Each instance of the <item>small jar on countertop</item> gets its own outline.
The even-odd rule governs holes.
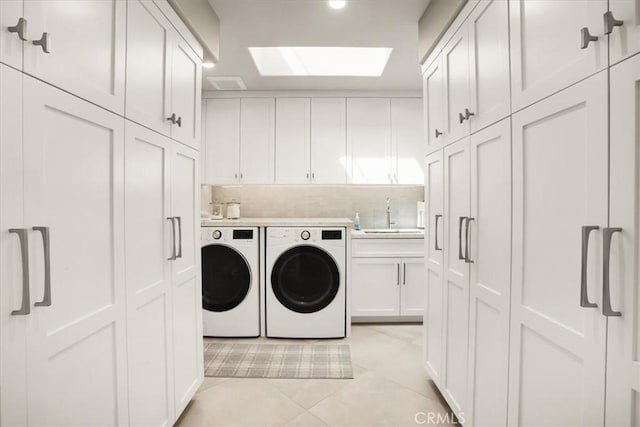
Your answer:
[[[232,200],[226,203],[226,207],[227,219],[239,219],[240,217],[240,204],[237,200]]]

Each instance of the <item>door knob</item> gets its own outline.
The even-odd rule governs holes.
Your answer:
[[[18,35],[19,39],[23,41],[27,41],[25,35],[27,31],[27,20],[21,17],[16,25],[11,27],[8,27],[8,31],[12,33],[16,33]]]
[[[51,53],[50,52],[50,47],[51,37],[49,33],[45,32],[43,32],[41,38],[37,40],[32,41],[32,44],[41,47],[43,52],[47,54]]]
[[[624,23],[624,21],[615,19],[612,12],[611,11],[607,11],[604,15],[604,25],[605,29],[604,33],[608,35],[612,33],[614,27],[618,26],[622,26]]]
[[[585,50],[588,46],[590,42],[594,42],[598,40],[598,37],[590,34],[589,30],[587,27],[583,27],[580,31],[581,31],[581,44],[580,48]]]

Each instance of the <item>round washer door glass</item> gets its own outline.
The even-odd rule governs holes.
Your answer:
[[[290,310],[300,313],[313,313],[321,310],[331,303],[337,294],[340,283],[340,276],[338,268],[334,260],[328,253],[317,247],[305,245],[301,245],[290,249],[281,254],[274,264],[271,276],[272,289],[278,301]]]
[[[208,311],[221,312],[235,308],[244,300],[249,291],[251,283],[251,274],[250,269],[244,257],[234,249],[223,245],[213,244],[202,247],[201,251],[202,259],[202,294],[203,308]]]

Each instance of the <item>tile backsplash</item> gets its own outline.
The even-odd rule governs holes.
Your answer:
[[[317,185],[310,186],[276,185],[244,186],[240,185],[220,186],[202,185],[202,210],[210,211],[210,202],[226,202],[234,199],[241,204],[241,216],[249,218],[280,217],[345,217],[353,219],[356,212],[360,213],[362,228],[386,228],[386,197],[391,198],[391,220],[396,223],[391,227],[404,228],[415,228],[417,220],[416,202],[424,200],[424,186],[396,186],[382,185],[358,186],[336,185],[329,186]]]

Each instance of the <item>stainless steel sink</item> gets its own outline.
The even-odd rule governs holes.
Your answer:
[[[367,234],[396,234],[400,233],[405,234],[422,234],[424,230],[420,229],[364,229],[363,232]]]

